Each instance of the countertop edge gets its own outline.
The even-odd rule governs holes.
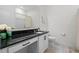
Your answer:
[[[0,49],[3,49],[16,44],[20,43],[24,41],[26,41],[26,38],[25,40],[19,41],[12,44],[8,45],[4,47],[1,47]],[[47,30],[46,32],[44,32],[35,36],[27,38],[27,40],[29,40],[38,36],[42,36],[41,35],[49,33]]]

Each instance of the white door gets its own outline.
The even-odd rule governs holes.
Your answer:
[[[77,38],[76,45],[76,49],[79,50],[79,9],[77,12]]]
[[[46,34],[39,36],[39,52],[41,53],[45,51],[48,47],[48,35]]]

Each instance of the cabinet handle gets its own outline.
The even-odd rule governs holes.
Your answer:
[[[46,36],[44,36],[44,40],[46,40]]]
[[[29,42],[25,44],[22,45],[25,46],[31,42]]]

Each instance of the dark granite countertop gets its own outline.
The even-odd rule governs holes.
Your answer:
[[[1,48],[0,49],[2,49],[8,47],[12,45],[14,45],[21,42],[28,40],[29,40],[38,36],[48,33],[48,31],[42,31],[42,33],[35,33],[27,36],[21,37],[15,39],[11,39],[8,41],[6,46]]]

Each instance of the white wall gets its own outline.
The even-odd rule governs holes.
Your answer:
[[[75,48],[76,42],[76,18],[77,10],[79,7],[79,6],[68,6],[62,5],[64,6],[59,6],[55,5],[57,6],[49,6],[47,7],[48,11],[48,15],[47,13],[48,17],[48,22],[49,30],[51,35],[56,37],[57,42],[67,46],[70,47]],[[67,36],[63,36],[63,33],[67,34],[65,35]]]
[[[40,29],[44,31],[47,31],[48,29],[48,25],[47,12],[47,6],[45,6],[41,5],[40,7],[39,5],[40,13]]]

